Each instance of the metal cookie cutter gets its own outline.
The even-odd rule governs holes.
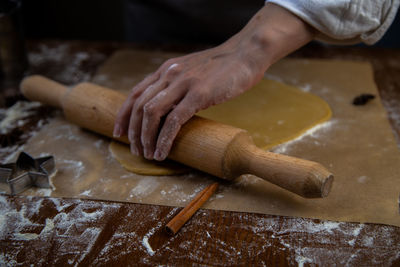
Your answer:
[[[53,156],[49,156],[38,158],[34,158],[25,152],[21,152],[18,157],[16,163],[11,163],[0,165],[0,182],[7,183],[10,187],[10,193],[13,195],[20,193],[31,187],[51,188],[49,176],[54,173],[55,169],[55,164]]]

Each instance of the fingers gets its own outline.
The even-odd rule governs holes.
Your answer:
[[[188,121],[195,113],[197,109],[195,107],[193,101],[191,101],[189,95],[185,95],[187,96],[170,112],[165,121],[158,137],[156,149],[154,155],[154,159],[160,161],[164,160],[168,155],[171,149],[173,142],[179,131],[182,125]]]
[[[154,155],[160,124],[161,118],[171,110],[175,104],[179,102],[183,97],[186,93],[187,88],[184,83],[177,83],[176,87],[173,85],[167,88],[160,92],[145,105],[143,109],[143,116],[141,138],[141,142],[143,146],[145,158],[150,159],[154,159]]]
[[[182,124],[192,117],[196,109],[194,106],[198,104],[194,98],[189,99],[187,93],[192,84],[186,79],[182,79],[183,65],[177,61],[173,60],[169,60],[153,75],[147,78],[136,86],[122,106],[116,118],[113,135],[117,138],[127,133],[131,146],[132,154],[141,155],[148,159],[164,160],[167,156],[171,148],[173,141],[177,134]],[[161,119],[168,113],[160,133]]]
[[[143,155],[148,159],[153,159],[160,121],[161,117],[167,113],[175,103],[181,99],[183,92],[176,89],[183,88],[182,83],[176,83],[181,86],[170,87],[168,98],[163,90],[169,86],[169,81],[173,81],[181,72],[181,66],[173,60],[170,60],[158,70],[158,78],[151,77],[136,87],[123,105],[116,121],[115,131],[115,135],[128,132],[128,138],[131,144],[131,150],[133,154],[139,155]]]
[[[144,92],[141,95],[135,102],[132,109],[130,116],[128,134],[128,138],[131,144],[131,152],[136,155],[143,155],[143,148],[141,140],[142,125],[143,119],[143,109],[146,104],[158,93],[167,87],[169,84],[165,81],[160,80],[146,88]],[[144,156],[147,158],[147,155]]]
[[[122,136],[127,134],[129,123],[129,119],[131,115],[131,111],[133,106],[135,102],[140,96],[147,87],[158,80],[160,76],[159,72],[154,73],[154,74],[147,76],[144,80],[134,87],[129,95],[121,107],[115,119],[113,134],[113,136],[118,138]]]

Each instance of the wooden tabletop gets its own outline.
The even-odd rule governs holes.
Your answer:
[[[330,266],[334,265],[361,266],[400,266],[400,228],[383,225],[336,222],[289,217],[210,210],[199,210],[178,234],[172,237],[166,234],[163,226],[181,209],[172,207],[77,199],[65,199],[0,195],[0,261],[10,265],[80,265],[164,265],[179,266],[186,265],[247,266],[251,265],[270,266]],[[90,79],[97,68],[114,50],[138,46],[129,44],[73,41],[45,41],[29,41],[28,46],[31,74],[41,74],[66,84],[71,84]],[[353,47],[342,48],[312,44],[295,53],[290,57],[322,58],[370,61],[373,65],[375,79],[395,135],[400,144],[400,50],[393,50]],[[3,160],[13,149],[14,144],[22,145],[30,135],[22,134],[38,127],[38,117],[45,118],[50,112],[42,107],[36,117],[31,117],[31,122],[7,136],[1,135],[2,145],[0,156]],[[2,105],[8,105],[20,97],[16,92],[18,81],[0,84],[2,91]],[[190,51],[186,48],[164,47],[169,50]]]

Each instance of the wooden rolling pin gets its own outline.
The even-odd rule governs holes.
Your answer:
[[[304,197],[311,198],[324,197],[328,195],[334,176],[319,163],[264,151],[255,146],[249,134],[244,130],[195,116],[181,128],[168,157],[176,161],[219,177],[225,179],[234,179],[243,174],[252,174],[297,194]],[[68,88],[56,82],[40,76],[31,76],[24,79],[21,85],[21,91],[26,98],[63,109],[66,119],[82,127],[112,138],[114,121],[118,111],[126,97],[119,92],[89,83],[81,83],[72,88]],[[129,143],[125,136],[116,140]]]

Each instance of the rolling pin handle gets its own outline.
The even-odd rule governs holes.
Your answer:
[[[39,75],[27,76],[20,84],[20,89],[23,95],[28,99],[32,101],[37,101],[47,105],[55,107],[62,108],[62,101],[63,97],[68,90],[67,87],[59,83]]]
[[[284,155],[266,151],[255,146],[248,134],[241,134],[236,137],[231,144],[225,160],[226,163],[231,163],[224,166],[225,172],[230,179],[237,177],[244,174],[251,174],[263,179],[301,196],[307,198],[318,198],[325,197],[329,194],[333,180],[333,175],[319,163]]]

